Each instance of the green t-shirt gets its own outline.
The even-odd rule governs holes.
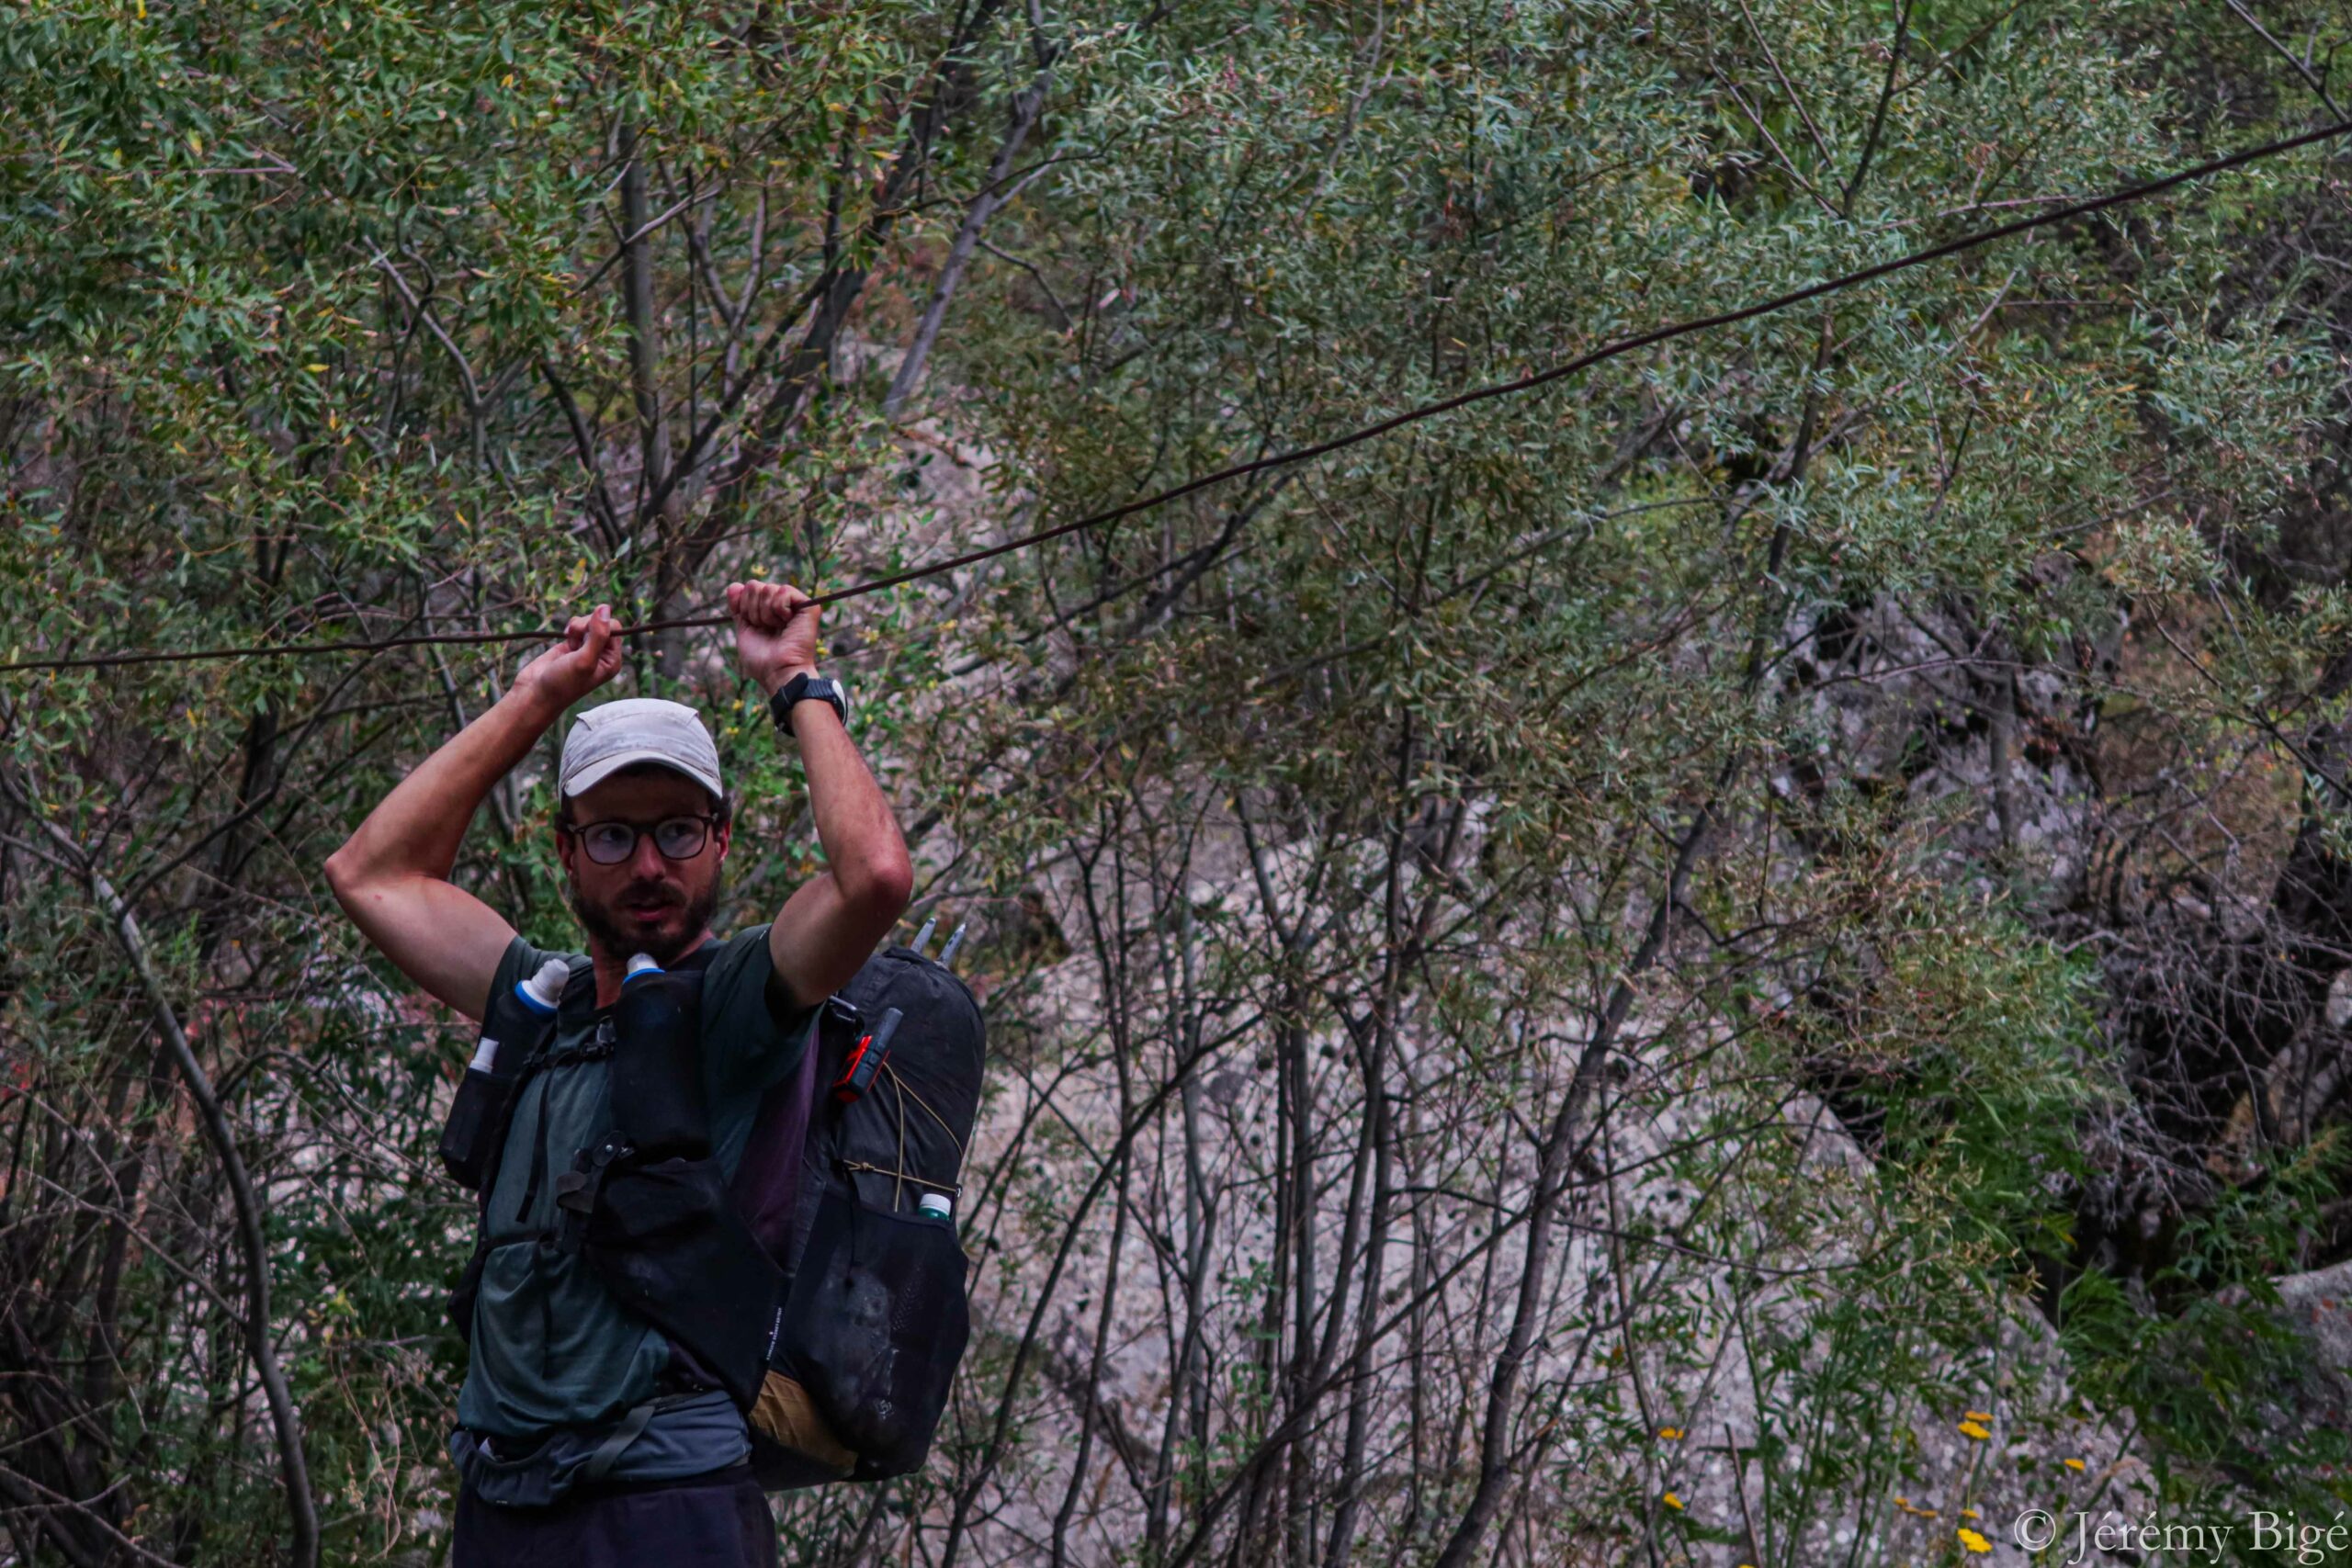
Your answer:
[[[535,1074],[520,1093],[484,1220],[488,1244],[471,1330],[471,1357],[457,1409],[460,1425],[496,1436],[528,1437],[553,1427],[597,1425],[650,1399],[672,1353],[665,1336],[617,1304],[584,1258],[541,1242],[555,1227],[554,1179],[571,1167],[574,1154],[611,1128],[608,1055],[560,1061]],[[815,1009],[779,1010],[770,998],[772,966],[764,922],[725,940],[705,971],[699,1016],[714,1156],[730,1179],[741,1157],[762,1094],[797,1066]],[[503,994],[563,952],[538,949],[519,936],[511,942],[493,979],[493,996]],[[586,1044],[607,1009],[558,1032],[551,1052]]]

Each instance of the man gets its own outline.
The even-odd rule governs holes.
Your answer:
[[[611,1125],[607,1057],[585,1047],[594,1031],[567,1021],[517,1100],[484,1221],[487,1248],[450,1450],[461,1471],[453,1567],[775,1564],[777,1545],[763,1495],[749,1472],[746,1425],[729,1396],[660,1332],[619,1306],[578,1252],[552,1247],[554,1181],[578,1150]],[[854,975],[897,922],[910,896],[911,864],[888,804],[846,734],[837,686],[816,679],[817,611],[795,587],[736,582],[726,590],[743,671],[762,686],[802,758],[827,869],[798,888],[769,924],[740,931],[714,950],[702,980],[702,1055],[714,1152],[729,1175],[741,1158],[760,1095],[796,1066],[814,1009]],[[500,915],[448,881],[464,830],[486,793],[570,707],[616,673],[622,652],[608,605],[599,605],[521,671],[512,690],[397,784],[324,868],[339,902],[366,936],[422,988],[471,1019],[554,956],[522,939]],[[594,967],[598,1017],[617,1001],[632,953],[667,964],[706,947],[733,824],[714,744],[691,707],[629,698],[587,710],[568,731],[559,776],[558,848]]]

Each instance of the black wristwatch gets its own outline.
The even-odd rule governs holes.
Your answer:
[[[772,716],[786,745],[797,748],[797,740],[789,718],[790,710],[803,700],[814,699],[828,702],[846,728],[848,718],[848,701],[845,688],[840,681],[803,671],[796,674],[775,692],[770,703]]]

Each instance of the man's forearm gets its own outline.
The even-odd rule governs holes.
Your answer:
[[[330,875],[420,874],[446,878],[453,868],[466,829],[491,788],[525,758],[558,715],[548,713],[537,694],[517,686],[413,769],[375,808],[329,863]]]
[[[788,715],[802,759],[818,833],[831,874],[845,897],[856,902],[904,904],[910,877],[908,852],[889,802],[829,704],[805,700]]]

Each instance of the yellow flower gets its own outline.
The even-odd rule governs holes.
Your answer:
[[[1978,1510],[1973,1507],[1964,1507],[1961,1511],[1963,1516],[1970,1518],[1981,1518],[1982,1515]]]
[[[1660,1427],[1658,1437],[1663,1439],[1673,1440],[1679,1439],[1684,1434],[1683,1429],[1672,1427]]]
[[[1957,1429],[1964,1435],[1979,1440],[1984,1440],[1989,1438],[1989,1430],[1973,1419],[1964,1421],[1959,1424]]]
[[[1985,1537],[1972,1529],[1962,1527],[1957,1532],[1959,1540],[1967,1550],[1974,1553],[1985,1553],[1991,1551],[1990,1542]]]
[[[1988,1421],[1993,1418],[1991,1413],[1972,1410],[1964,1413],[1965,1418],[1980,1421]]]
[[[2077,1472],[2084,1472],[2086,1468],[2085,1461],[2077,1458],[2068,1458],[2064,1461],[2065,1466]]]
[[[1676,1509],[1680,1510],[1684,1508],[1684,1504],[1675,1493],[1668,1491],[1663,1494],[1663,1501],[1668,1506]]]

